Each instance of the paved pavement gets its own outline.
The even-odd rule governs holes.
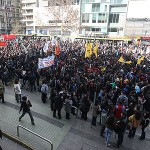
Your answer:
[[[27,149],[20,145],[7,138],[3,136],[3,138],[4,139],[0,140],[0,145],[3,150],[27,150]]]
[[[22,118],[21,122],[18,121],[20,114],[18,113],[20,104],[16,103],[14,96],[13,87],[9,86],[10,87],[6,87],[5,95],[5,99],[6,103],[4,104],[0,104],[0,123],[1,129],[7,133],[11,134],[12,136],[17,137],[16,129],[19,124],[27,128],[52,141],[54,146],[54,150],[97,150],[104,149],[104,150],[111,149],[114,147],[106,148],[104,139],[99,136],[100,126],[95,127],[91,129],[90,121],[86,121],[81,120],[80,118],[76,119],[75,116],[71,116],[70,120],[65,120],[65,113],[63,108],[62,113],[62,118],[61,120],[52,117],[52,112],[50,109],[49,101],[45,104],[42,103],[40,94],[37,92],[32,93],[23,89],[23,94],[28,96],[28,97],[32,103],[33,107],[31,108],[35,121],[35,126],[31,125],[30,119],[28,115]],[[50,145],[46,142],[33,135],[22,129],[20,129],[20,135],[19,139],[32,146],[36,150],[46,150],[50,149]],[[127,135],[125,135],[124,143],[121,150],[140,150],[143,148],[146,150],[150,149],[150,133],[147,134],[148,139],[144,141],[139,141],[138,136],[131,140],[127,138]],[[111,143],[116,143],[115,134],[113,134]],[[88,118],[90,120],[91,116],[89,114]],[[140,133],[140,129],[137,133]]]

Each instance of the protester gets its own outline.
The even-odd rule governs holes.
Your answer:
[[[46,82],[47,81],[43,81],[43,83],[41,87],[41,91],[42,95],[41,98],[43,103],[46,103],[47,96],[48,90],[48,86]]]
[[[87,120],[88,118],[87,119],[87,114],[90,108],[90,103],[89,99],[87,95],[86,94],[82,100],[81,108],[80,108],[82,115],[81,114],[82,119]]]
[[[135,114],[129,117],[129,120],[131,124],[130,123],[130,128],[128,136],[130,138],[134,138],[136,131],[137,127],[140,125],[140,121],[141,115],[139,112],[135,112]]]
[[[145,133],[146,129],[146,127],[147,129],[150,122],[150,120],[149,116],[150,118],[149,113],[144,113],[144,115],[142,119],[140,124],[142,131],[140,138],[140,140],[144,140],[146,135]]]
[[[22,110],[22,114],[19,118],[19,120],[20,122],[22,118],[27,112],[29,114],[31,121],[32,125],[35,125],[34,120],[32,114],[30,110],[30,107],[32,107],[32,105],[30,101],[28,100],[26,96],[23,96],[22,98],[22,102],[20,107],[19,114]]]
[[[100,113],[100,106],[97,104],[99,104],[98,101],[96,101],[94,106],[93,106],[92,119],[92,125],[95,126],[96,126],[97,120],[97,118]]]
[[[61,93],[59,96],[59,93],[57,93],[54,99],[53,112],[53,117],[56,117],[56,110],[59,118],[60,120],[61,118],[61,110],[63,106],[63,101],[64,103],[63,98]]]
[[[14,85],[15,98],[18,104],[20,102],[21,104],[21,89],[19,81],[16,79]]]
[[[139,113],[143,113],[143,111],[150,112],[150,78],[149,57],[150,55],[145,53],[144,49],[148,47],[144,45],[137,45],[133,42],[125,42],[115,41],[115,42],[104,40],[95,40],[92,42],[88,40],[65,40],[55,39],[51,40],[46,38],[30,37],[20,39],[7,41],[7,47],[0,47],[0,77],[5,84],[8,85],[9,81],[16,79],[23,81],[26,90],[30,89],[32,92],[36,89],[36,85],[39,86],[39,91],[42,92],[42,102],[45,103],[47,96],[47,92],[50,91],[51,109],[53,112],[53,117],[56,117],[56,111],[58,112],[58,116],[61,120],[61,109],[68,93],[72,96],[71,99],[73,102],[71,111],[73,115],[76,113],[74,108],[79,108],[81,112],[81,118],[87,121],[87,115],[90,109],[91,103],[98,99],[101,105],[100,120],[100,124],[102,124],[101,136],[103,136],[106,125],[106,119],[114,113],[116,121],[121,119],[121,114],[127,111],[127,122],[132,120],[130,116],[134,116],[135,112],[134,108],[140,105],[139,109]],[[138,124],[129,130],[132,137]],[[40,79],[46,81],[42,84],[43,88],[41,90]],[[43,63],[44,59],[48,61],[44,67]],[[45,50],[45,45],[49,45]],[[135,121],[139,122],[139,119]],[[95,117],[94,120],[94,125],[95,123]]]
[[[126,129],[126,116],[124,112],[123,114],[122,112],[121,117],[117,122],[115,126],[115,131],[118,135],[117,144],[113,147],[118,148],[122,145],[125,131]]]
[[[2,99],[2,103],[5,103],[4,98],[4,85],[1,79],[0,80],[0,99]]]
[[[65,100],[65,107],[66,115],[66,119],[70,119],[70,116],[72,104],[71,95],[67,96],[67,98]]]
[[[112,116],[111,116],[107,118],[106,123],[105,137],[105,142],[107,147],[111,145],[110,143],[110,139],[113,131],[114,130],[115,122],[115,118]]]

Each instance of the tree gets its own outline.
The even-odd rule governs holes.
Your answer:
[[[53,25],[61,27],[61,34],[62,36],[64,32],[69,31],[73,32],[73,31],[75,32],[79,31],[80,25],[80,12],[79,14],[80,6],[78,5],[74,5],[74,0],[57,0],[57,2],[52,0],[50,0],[49,3],[50,6],[48,8],[49,14],[50,12],[53,16],[50,21]]]

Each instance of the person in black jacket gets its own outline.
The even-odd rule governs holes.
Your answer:
[[[118,135],[117,144],[113,147],[118,148],[122,145],[123,141],[124,134],[126,129],[126,116],[123,112],[123,114],[121,114],[121,119],[118,120],[114,128],[115,131]]]
[[[150,117],[149,113],[145,113],[143,118],[140,124],[142,131],[140,138],[140,140],[144,140],[145,138],[145,128],[148,127],[150,121],[149,117]]]
[[[27,97],[25,96],[22,97],[22,102],[20,107],[19,114],[22,111],[22,115],[19,117],[19,121],[21,121],[21,118],[27,113],[29,114],[31,121],[32,125],[35,125],[35,123],[34,123],[34,119],[33,119],[32,113],[31,114],[30,107],[32,107],[32,105],[31,102],[29,100],[27,100]],[[23,110],[23,111],[22,110]]]
[[[89,119],[87,118],[87,114],[90,109],[90,103],[89,99],[87,95],[86,94],[82,101],[81,108],[80,109],[82,113],[81,118],[85,120]]]
[[[55,98],[54,97],[53,110],[53,117],[56,117],[56,111],[58,111],[58,116],[60,120],[61,118],[61,110],[63,106],[63,97],[61,93],[59,96],[58,92]]]

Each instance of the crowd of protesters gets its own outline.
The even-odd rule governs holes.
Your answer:
[[[61,119],[61,110],[64,104],[65,105],[66,119],[70,119],[70,112],[74,115],[77,113],[76,108],[81,112],[81,117],[85,120],[89,119],[87,115],[90,109],[91,104],[93,105],[92,120],[92,125],[96,126],[98,121],[102,125],[101,136],[104,136],[104,130],[105,132],[106,146],[110,146],[110,139],[113,129],[118,135],[118,139],[116,147],[120,147],[123,141],[124,132],[128,127],[129,133],[128,138],[133,138],[137,127],[141,125],[142,133],[140,138],[141,140],[145,139],[145,130],[148,126],[149,122],[150,104],[150,64],[146,55],[144,60],[139,64],[137,64],[137,59],[143,55],[147,46],[141,47],[132,42],[130,43],[126,42],[120,43],[122,42],[98,41],[98,49],[97,56],[93,53],[90,58],[85,58],[85,40],[77,40],[73,41],[69,40],[58,40],[50,42],[48,50],[45,54],[43,50],[44,45],[47,41],[46,39],[38,38],[25,38],[15,41],[9,41],[7,47],[3,48],[0,48],[0,74],[2,82],[7,86],[8,82],[15,79],[14,88],[16,100],[17,102],[21,102],[21,89],[23,88],[32,92],[38,90],[43,94],[41,99],[43,103],[47,103],[47,98],[49,98],[51,103],[50,105],[54,118],[58,113],[58,118]],[[54,64],[50,67],[38,70],[38,58],[43,58],[49,55],[54,55],[55,57]],[[55,42],[59,44],[60,48],[60,54],[55,56],[55,52]],[[127,61],[132,61],[132,64],[123,63],[118,61],[121,56]],[[48,93],[50,90],[50,97],[48,97]],[[101,119],[97,119],[99,115]],[[40,80],[43,80],[41,85]],[[4,101],[4,95],[3,97],[3,103]]]

